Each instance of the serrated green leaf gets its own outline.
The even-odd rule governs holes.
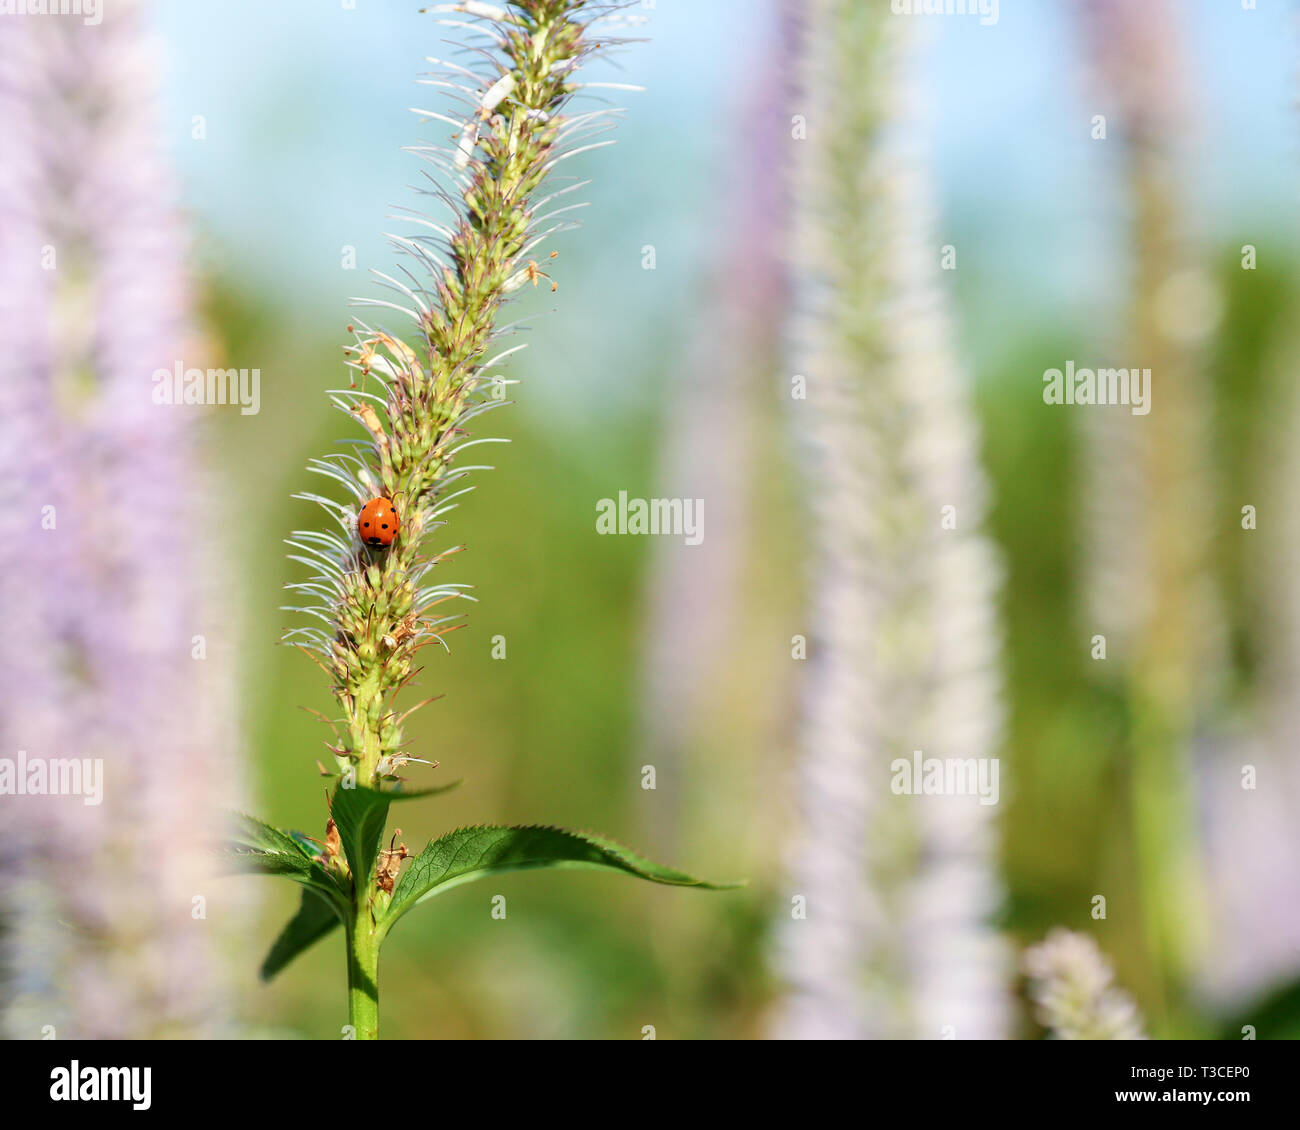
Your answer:
[[[712,884],[642,858],[619,844],[595,835],[546,826],[479,826],[455,830],[431,842],[401,876],[383,920],[385,930],[416,903],[465,882],[489,875],[534,868],[590,869],[619,871],[658,883],[714,889],[736,887],[736,883]]]
[[[272,946],[260,969],[261,980],[269,981],[298,955],[343,923],[342,915],[335,904],[309,887],[302,891],[300,907],[295,915],[286,925]]]
[[[338,828],[346,858],[353,874],[367,879],[373,874],[376,858],[382,844],[389,806],[392,801],[419,799],[448,791],[461,783],[457,781],[449,784],[423,790],[401,791],[380,791],[360,786],[346,788],[340,785],[333,794],[331,814]]]
[[[347,906],[347,896],[338,879],[315,859],[311,853],[313,845],[296,839],[301,833],[288,833],[240,812],[236,817],[236,829],[218,854],[238,872],[284,876],[319,892],[341,906]]]

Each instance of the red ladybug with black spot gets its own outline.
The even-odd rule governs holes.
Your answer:
[[[357,522],[359,536],[364,544],[374,547],[386,547],[392,544],[400,528],[400,520],[394,505],[387,498],[375,498],[366,503],[360,512]]]

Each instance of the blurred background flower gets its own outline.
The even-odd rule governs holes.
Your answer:
[[[917,151],[915,27],[880,9],[827,0],[806,6],[799,104],[807,131],[789,158],[798,185],[792,250],[800,313],[790,364],[808,377],[806,393],[793,399],[792,415],[808,440],[806,486],[815,553],[800,762],[801,820],[790,883],[806,904],[788,915],[781,931],[781,967],[793,988],[776,1033],[804,1037],[1002,1037],[1008,1029],[1008,959],[992,922],[1001,898],[994,866],[994,807],[973,796],[904,796],[895,790],[894,760],[923,755],[989,765],[999,752],[1003,718],[995,600],[1002,569],[982,528],[987,500],[966,375],[954,352],[923,158]]]
[[[0,428],[0,480],[4,482],[6,613],[0,660],[7,690],[0,718],[5,758],[102,760],[94,804],[75,796],[4,796],[6,1027],[8,1035],[106,1038],[218,1034],[232,1020],[220,944],[237,923],[239,903],[212,890],[203,848],[218,826],[220,798],[238,798],[242,779],[230,654],[232,608],[220,584],[217,507],[197,469],[197,416],[153,402],[153,372],[198,356],[185,237],[153,110],[152,51],[136,3],[123,3],[102,27],[67,18],[8,18],[0,23],[0,128],[5,138],[0,187],[0,329],[8,344],[0,367],[9,399]]]
[[[1024,964],[1036,1018],[1057,1038],[1095,1040],[1129,1040],[1142,1038],[1141,1022],[1131,999],[1113,985],[1113,975],[1095,942],[1084,935],[1060,929],[1051,932],[1045,940],[1025,951]]]

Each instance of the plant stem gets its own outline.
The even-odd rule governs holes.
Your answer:
[[[349,1017],[356,1040],[378,1040],[378,973],[379,943],[374,922],[368,906],[361,906],[347,933]]]

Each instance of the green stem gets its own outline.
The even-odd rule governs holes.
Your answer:
[[[349,1016],[356,1040],[378,1040],[378,973],[379,941],[369,907],[363,906],[358,909],[355,921],[347,931]]]

